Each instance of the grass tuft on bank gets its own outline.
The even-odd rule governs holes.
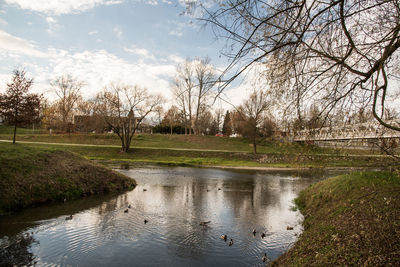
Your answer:
[[[2,143],[0,146],[0,214],[48,202],[57,201],[70,200],[89,195],[115,192],[119,192],[133,188],[136,183],[134,180],[89,161],[74,153],[55,149],[36,146],[29,146],[18,144],[13,145],[8,143]]]
[[[314,184],[302,191],[296,201],[297,206],[305,217],[303,224],[304,230],[299,239],[289,251],[274,262],[273,266],[400,266],[400,178],[398,174],[389,172],[358,172],[331,178]]]

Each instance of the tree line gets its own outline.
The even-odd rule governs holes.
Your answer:
[[[14,126],[13,144],[15,143],[17,126],[42,128],[55,132],[69,133],[74,131],[85,132],[112,132],[120,138],[122,151],[128,153],[134,136],[146,123],[153,133],[197,135],[242,136],[248,139],[256,154],[258,142],[267,138],[281,138],[296,131],[321,128],[329,121],[331,125],[339,125],[345,122],[350,123],[365,122],[373,120],[373,114],[363,107],[353,110],[343,109],[325,116],[321,116],[322,105],[314,102],[297,117],[281,108],[273,90],[268,90],[255,79],[251,84],[252,90],[249,96],[238,106],[232,106],[227,110],[213,107],[215,98],[218,94],[216,72],[208,58],[202,59],[197,58],[193,60],[187,59],[177,67],[175,77],[171,87],[174,97],[172,105],[164,112],[165,100],[161,95],[150,94],[146,88],[118,83],[113,83],[105,87],[91,99],[84,99],[81,94],[85,83],[69,75],[57,77],[49,83],[57,97],[51,104],[43,95],[28,92],[34,83],[33,78],[27,78],[25,70],[14,70],[11,82],[7,84],[7,91],[0,95],[0,113],[6,124]],[[389,121],[399,117],[394,109],[386,109],[383,118]]]

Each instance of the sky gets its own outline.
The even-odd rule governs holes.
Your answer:
[[[211,57],[211,63],[219,69],[223,69],[228,60],[219,54],[224,45],[223,41],[216,39],[212,29],[203,25],[197,20],[187,15],[182,14],[185,9],[183,0],[15,0],[0,0],[0,92],[5,90],[7,82],[11,81],[12,71],[17,68],[25,69],[29,77],[34,78],[33,92],[42,93],[50,100],[56,98],[49,82],[60,76],[68,74],[86,83],[82,91],[84,98],[90,98],[103,88],[113,82],[147,87],[150,92],[162,94],[168,99],[172,99],[170,89],[177,64],[188,58],[201,57]],[[244,97],[238,93],[238,87],[225,92],[232,103],[238,102]]]

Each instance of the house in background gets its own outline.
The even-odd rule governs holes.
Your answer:
[[[75,115],[73,119],[74,130],[77,132],[88,132],[86,133],[93,132],[101,133],[105,131],[106,131],[107,125],[103,118],[102,117],[93,115],[94,116],[80,115]]]

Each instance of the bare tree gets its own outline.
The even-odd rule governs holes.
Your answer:
[[[176,103],[182,114],[184,123],[185,131],[186,135],[189,128],[189,135],[192,131],[192,112],[194,88],[193,74],[193,70],[192,65],[190,61],[186,60],[183,64],[178,65],[173,89],[173,93],[177,101]]]
[[[230,58],[230,64],[222,74],[221,79],[224,83],[220,89],[221,91],[232,81],[248,70],[251,66],[266,64],[271,86],[281,94],[282,99],[298,106],[307,105],[308,99],[319,100],[322,105],[321,114],[328,114],[335,109],[357,104],[362,104],[370,108],[375,119],[384,126],[396,130],[400,130],[399,126],[391,124],[383,118],[384,112],[391,101],[390,97],[399,91],[398,86],[393,85],[397,79],[400,41],[400,8],[397,0],[335,0],[329,1],[309,0],[289,1],[285,0],[267,1],[245,0],[217,0],[213,7],[203,8],[203,20],[212,25],[218,37],[226,39],[228,48],[224,54]],[[191,2],[187,9],[193,8],[195,2],[202,4],[200,0]]]
[[[235,110],[238,114],[242,121],[240,131],[242,135],[247,137],[252,140],[253,146],[253,151],[255,155],[257,152],[257,138],[260,134],[260,129],[264,121],[264,117],[263,114],[268,110],[269,106],[268,96],[266,92],[262,90],[254,90],[248,99],[238,108]]]
[[[180,120],[179,112],[178,108],[176,106],[172,105],[168,110],[164,116],[162,123],[169,126],[171,136],[173,133],[173,126],[179,124],[179,118]]]
[[[187,60],[178,66],[173,90],[179,107],[181,111],[187,119],[185,119],[190,126],[190,134],[192,127],[196,134],[200,134],[199,127],[199,119],[204,108],[207,104],[207,99],[215,83],[215,69],[210,65],[210,61],[209,57],[204,59]]]
[[[80,91],[84,83],[74,78],[70,75],[64,75],[66,76],[61,76],[53,80],[51,84],[54,90],[58,97],[58,101],[56,102],[56,106],[61,118],[62,126],[62,130],[67,130],[70,123],[72,123],[73,117],[73,112],[76,107],[77,103],[81,100],[81,96]]]
[[[210,58],[205,58],[203,59],[197,59],[193,61],[195,72],[196,92],[195,90],[196,104],[196,110],[194,120],[194,129],[196,134],[200,134],[199,118],[203,115],[201,111],[205,111],[207,99],[215,83],[215,72],[214,68],[210,64]]]
[[[163,100],[161,96],[148,95],[147,89],[136,86],[127,86],[114,84],[107,87],[97,95],[97,111],[102,117],[113,132],[117,134],[121,141],[122,152],[128,152],[131,145],[132,139],[143,120],[161,104]]]

